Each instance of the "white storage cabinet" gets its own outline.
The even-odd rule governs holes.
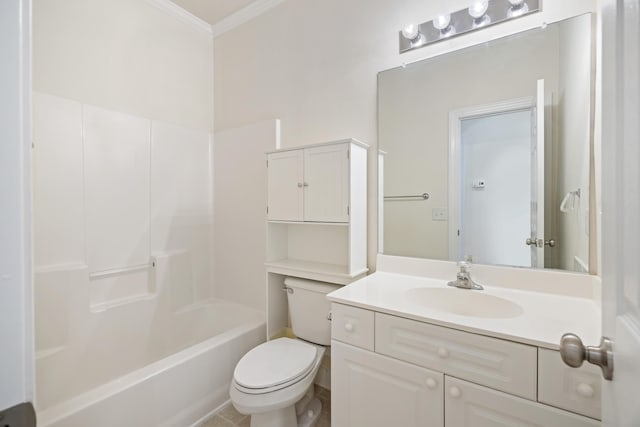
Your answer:
[[[599,373],[589,366],[571,370],[562,366],[558,352],[533,346],[434,325],[357,307],[332,303],[332,427],[385,427],[393,424],[408,427],[513,427],[596,427],[600,425],[599,401],[601,384]]]

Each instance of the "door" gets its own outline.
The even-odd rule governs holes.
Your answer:
[[[349,222],[349,144],[340,144],[304,149],[304,221],[321,222]]]
[[[282,152],[269,154],[267,158],[268,181],[267,214],[268,220],[286,221],[303,221],[303,150],[292,150]],[[238,195],[238,197],[243,197],[243,195]]]
[[[544,144],[544,109],[541,113],[543,119],[538,121],[535,96],[531,96],[452,111],[450,117],[449,214],[450,260],[459,260],[470,254],[474,262],[531,267],[537,265],[537,252],[526,245],[527,239],[533,239],[537,245],[538,230],[544,230],[544,216],[537,211],[543,212],[544,204],[538,204],[534,198],[542,198],[544,191],[544,148],[537,150],[537,144]],[[540,82],[540,99],[544,98],[544,84]],[[505,181],[504,176],[515,177]]]
[[[435,372],[335,341],[331,345],[332,371],[332,427],[380,427],[399,426],[406,427],[443,426],[444,420],[443,374]]]
[[[640,76],[640,0],[605,0],[603,4],[603,64],[602,215],[603,329],[603,334],[613,340],[613,357],[614,369],[612,381],[605,381],[603,392],[603,422],[605,426],[628,427],[640,425],[640,407],[638,403],[637,392],[640,381],[640,262],[640,167],[640,88],[638,83]]]

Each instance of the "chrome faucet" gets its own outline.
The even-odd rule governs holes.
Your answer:
[[[461,289],[478,290],[484,290],[483,286],[473,281],[471,278],[469,270],[470,268],[470,262],[466,261],[459,261],[458,265],[460,269],[456,276],[456,280],[448,282],[448,286],[456,287]]]

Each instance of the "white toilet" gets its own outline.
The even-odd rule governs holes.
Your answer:
[[[284,281],[287,291],[291,325],[294,333],[299,339],[281,338],[266,342],[249,351],[236,365],[230,389],[230,398],[235,408],[241,413],[251,415],[251,427],[305,427],[313,425],[320,413],[321,407],[320,401],[313,394],[315,377],[325,352],[325,346],[330,344],[330,304],[325,295],[341,286],[310,280],[288,277]]]

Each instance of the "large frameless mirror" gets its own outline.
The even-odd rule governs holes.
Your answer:
[[[589,272],[592,142],[593,69],[592,16],[587,14],[487,43],[382,72],[378,76],[380,232],[379,249],[386,254],[457,261],[468,256],[476,263],[542,268],[555,268],[583,272]]]

